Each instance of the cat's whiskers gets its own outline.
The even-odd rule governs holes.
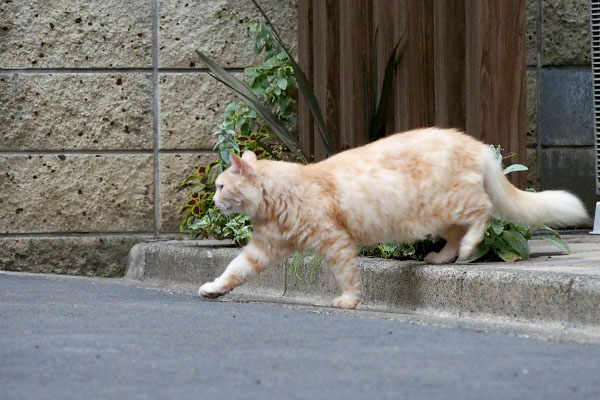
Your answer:
[[[220,202],[215,202],[215,204],[217,207],[228,219],[231,218],[232,214],[224,204]]]

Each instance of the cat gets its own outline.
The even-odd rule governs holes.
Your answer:
[[[586,210],[578,198],[565,191],[524,192],[514,187],[505,177],[500,164],[490,147],[465,134],[453,129],[426,128],[392,135],[366,145],[339,153],[321,162],[305,165],[287,162],[257,159],[254,153],[246,150],[241,157],[231,154],[232,165],[216,178],[215,204],[224,214],[245,213],[253,219],[253,238],[217,279],[201,286],[198,291],[201,296],[213,298],[227,293],[271,264],[278,262],[295,252],[309,251],[323,255],[343,293],[332,301],[335,307],[356,308],[361,296],[361,279],[357,260],[358,246],[387,242],[414,242],[431,235],[444,238],[447,242],[441,252],[431,252],[425,258],[425,262],[434,264],[467,261],[482,239],[493,213],[498,212],[506,218],[526,224],[543,223],[556,226],[572,226],[589,220]]]

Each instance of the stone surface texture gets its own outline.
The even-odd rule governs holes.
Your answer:
[[[71,68],[152,67],[152,0],[110,0],[94,1],[82,0],[60,1],[17,0],[15,1],[1,1],[0,6],[0,68]]]
[[[563,255],[555,248],[543,240],[530,240],[532,256],[529,260],[511,263],[427,265],[420,262],[360,258],[363,294],[359,309],[375,309],[405,313],[430,314],[470,318],[497,319],[560,326],[564,328],[592,325],[596,331],[596,340],[600,342],[600,310],[593,306],[600,296],[600,268],[598,264],[600,237],[586,235],[567,238],[573,254]],[[187,284],[186,289],[196,290],[199,285],[220,275],[230,260],[238,253],[240,249],[218,248],[200,245],[196,242],[164,241],[137,244],[130,255],[127,276],[132,279],[158,281],[160,285]],[[308,257],[298,262],[291,258],[284,263],[272,266],[252,281],[235,289],[227,298],[252,295],[285,303],[296,301],[327,305],[340,292],[326,264],[314,264]]]
[[[181,181],[201,164],[212,160],[213,132],[223,117],[221,112],[235,97],[209,76],[193,50],[199,49],[240,77],[243,68],[255,65],[263,57],[254,53],[247,20],[261,17],[251,2],[228,0],[180,0],[82,1],[0,0],[0,213],[0,231],[8,241],[27,233],[31,251],[10,252],[19,269],[36,268],[36,253],[46,251],[46,243],[63,243],[57,249],[73,246],[94,254],[97,243],[80,232],[132,232],[132,242],[141,234],[161,238],[176,232],[180,221],[179,209],[189,193],[176,190]],[[530,185],[537,187],[539,169],[541,183],[574,190],[590,204],[594,199],[592,152],[586,82],[588,72],[575,71],[571,66],[589,65],[589,13],[587,0],[527,0],[527,136]],[[263,0],[259,1],[288,44],[297,48],[297,0]],[[51,271],[91,274],[94,267],[58,257]],[[573,180],[561,168],[569,168],[578,178]],[[52,242],[37,236],[52,232]],[[126,245],[105,239],[108,247]],[[98,265],[114,265],[104,259]],[[552,66],[566,71],[549,71]]]
[[[160,123],[160,149],[177,149],[212,150],[216,141],[212,135],[223,118],[223,112],[228,104],[237,99],[224,85],[214,79],[207,73],[187,74],[160,74],[159,82],[161,114]],[[236,78],[242,80],[245,75],[241,73],[235,73]]]
[[[595,203],[600,200],[600,196],[595,194],[595,153],[592,147],[570,148],[556,147],[558,148],[543,148],[540,153],[539,158],[539,175],[541,190],[554,189],[567,190],[577,195],[583,201],[587,208],[590,215],[594,215]]]
[[[143,154],[115,155],[106,154],[98,155],[68,155],[18,155],[0,156],[0,233],[79,232],[113,231],[124,232],[152,231],[153,227],[153,177],[152,156]]]
[[[184,154],[161,154],[159,163],[160,171],[160,193],[161,203],[160,232],[177,232],[182,218],[179,211],[193,190],[190,188],[179,190],[178,189],[184,179],[189,175],[193,174],[197,168],[210,162],[217,159],[217,156],[212,153],[186,153]]]
[[[589,0],[541,0],[541,34],[542,38],[541,49],[541,61],[544,66],[590,65],[590,37]]]
[[[164,68],[176,68],[204,67],[196,54],[195,50],[203,52],[223,67],[238,68],[252,65],[262,58],[254,54],[252,41],[246,20],[262,18],[251,1],[221,0],[159,0],[159,67]],[[260,4],[280,34],[284,43],[292,46],[296,43],[297,21],[297,6],[295,0],[262,0]]]
[[[537,38],[538,32],[538,0],[527,0],[526,5],[527,18],[526,25],[526,60],[527,66],[537,66],[538,50],[538,42]]]
[[[145,240],[149,240],[152,236],[124,236],[64,237],[34,237],[4,238],[0,239],[0,269],[12,271],[26,271],[40,273],[51,273],[111,277],[123,276],[129,251],[136,244]],[[36,262],[32,264],[32,254],[35,255]]]
[[[527,176],[527,187],[539,190],[540,187],[538,175],[538,153],[537,148],[527,148],[527,157],[526,166],[528,167]]]
[[[101,73],[97,74],[72,74],[68,73],[40,74],[0,74],[0,146],[2,150],[28,150],[153,149],[152,126],[152,74]]]
[[[536,146],[538,141],[537,128],[538,119],[537,116],[537,104],[538,100],[537,95],[537,70],[529,70],[526,72],[527,104],[527,146],[530,147]]]
[[[592,83],[592,75],[591,70],[587,69],[544,69],[540,71],[539,133],[540,141],[543,146],[594,146],[594,133]]]

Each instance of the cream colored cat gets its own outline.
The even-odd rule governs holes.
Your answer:
[[[232,165],[216,179],[215,203],[225,214],[242,213],[252,216],[254,233],[251,241],[216,280],[200,287],[199,294],[206,297],[219,297],[271,265],[295,252],[309,251],[322,254],[333,273],[343,293],[332,302],[335,307],[355,308],[360,299],[361,281],[357,260],[358,245],[388,242],[414,242],[430,235],[443,237],[448,242],[439,253],[429,253],[424,260],[429,263],[444,263],[467,260],[482,239],[492,213],[497,211],[506,218],[527,224],[575,225],[588,219],[584,206],[575,196],[563,191],[547,191],[532,193],[519,190],[509,183],[490,147],[465,134],[452,130],[429,128],[393,135],[367,145],[340,153],[319,163],[305,165],[276,161],[257,160],[253,152],[245,152],[242,157],[232,156]]]

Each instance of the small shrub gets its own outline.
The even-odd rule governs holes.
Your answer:
[[[233,102],[226,107],[223,120],[213,134],[216,138],[214,149],[218,153],[219,159],[196,169],[195,173],[185,178],[179,190],[194,187],[193,191],[182,208],[183,219],[179,227],[181,232],[188,232],[194,237],[225,239],[232,239],[237,246],[243,246],[252,238],[251,218],[244,215],[236,215],[229,220],[212,202],[215,191],[214,179],[229,166],[231,153],[238,155],[248,150],[253,151],[259,159],[286,159],[292,157],[285,147],[277,141],[272,139],[267,126],[256,112],[243,103]],[[249,25],[255,43],[254,50],[257,54],[264,53],[263,63],[253,68],[247,68],[245,72],[248,78],[248,86],[270,111],[290,130],[295,129],[297,122],[297,116],[295,112],[297,86],[287,53],[283,51],[264,24],[252,20]]]

